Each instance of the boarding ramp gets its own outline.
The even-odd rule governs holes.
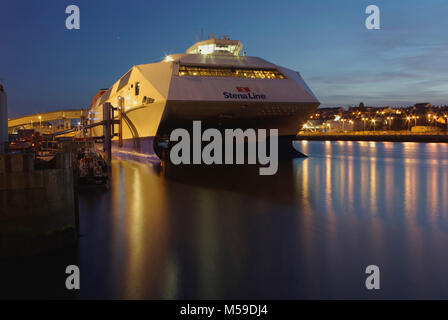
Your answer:
[[[88,117],[88,111],[84,109],[69,109],[67,110],[60,110],[37,114],[25,116],[8,120],[8,132],[11,133],[20,129],[49,129],[58,130],[61,128],[68,129],[72,128],[71,122],[76,119],[80,122]],[[59,125],[53,126],[49,126],[48,123],[56,123]]]

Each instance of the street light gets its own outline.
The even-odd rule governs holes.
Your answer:
[[[40,116],[38,116],[38,118],[40,122],[39,128],[40,127],[41,129],[42,125],[42,117]]]
[[[387,123],[389,126],[389,130],[391,130],[391,123],[393,119],[393,117],[387,117]]]
[[[350,126],[349,130],[352,131],[354,130],[353,123],[354,123],[353,120],[348,120],[348,121],[350,125]]]
[[[376,120],[374,119],[371,120],[373,124],[373,128],[375,132],[375,124]]]

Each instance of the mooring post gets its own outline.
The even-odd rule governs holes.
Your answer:
[[[104,103],[103,106],[103,123],[104,145],[104,151],[106,155],[106,160],[108,164],[109,166],[112,158],[111,151],[111,113],[112,107],[110,103]]]
[[[82,115],[80,119],[80,124],[82,129],[81,133],[82,131],[82,137],[85,138],[87,134],[87,129],[83,128],[87,125],[88,124],[87,119],[85,115]]]
[[[93,117],[93,112],[91,111],[89,111],[89,125],[92,126],[94,122],[93,121],[94,115]],[[92,127],[90,127],[89,130],[89,136],[92,137],[93,137]]]
[[[124,99],[122,98],[120,99],[119,100],[119,104],[118,108],[119,110],[119,147],[121,148],[123,146],[122,131],[122,118],[123,108],[124,102],[123,104]]]

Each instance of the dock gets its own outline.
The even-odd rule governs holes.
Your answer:
[[[306,133],[299,133],[294,139],[298,141],[302,140],[317,141],[373,141],[396,142],[435,142],[448,143],[448,132],[432,133],[412,133],[409,131],[379,131],[375,132],[373,131],[350,131],[350,132]]]
[[[105,120],[96,124],[87,123],[84,110],[58,111],[9,120],[9,129],[17,131],[5,146],[4,152],[0,154],[0,221],[0,259],[37,255],[76,245],[79,235],[78,190],[84,186],[107,187],[109,176],[109,169],[111,157],[111,139],[115,134],[111,128],[118,121],[110,120],[114,110],[109,104],[105,104],[104,111]],[[106,135],[101,137],[87,137],[86,130],[94,126],[104,126]],[[48,123],[56,121],[62,122],[62,126],[53,129]],[[101,142],[104,146],[101,151],[96,149],[95,142]],[[78,126],[72,126],[71,122],[79,116]],[[70,134],[75,132],[83,133],[79,138]],[[35,130],[34,124],[39,119],[39,130]]]

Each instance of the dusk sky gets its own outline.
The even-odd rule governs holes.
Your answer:
[[[299,71],[324,106],[354,105],[363,102],[368,105],[405,105],[428,101],[434,104],[448,104],[448,0],[315,0],[275,1],[271,0],[243,1],[181,1],[131,0],[127,1],[97,0],[70,1],[60,0],[2,0],[0,4],[0,77],[8,94],[9,116],[13,117],[64,108],[87,108],[93,95],[101,88],[108,88],[133,65],[158,62],[167,54],[182,53],[200,37],[202,28],[204,34],[228,35],[243,42],[247,55],[261,57],[271,62]],[[365,26],[365,8],[372,4],[379,6],[381,13],[381,30],[367,30]],[[65,9],[70,3],[80,7],[81,30],[68,30],[65,26]]]

